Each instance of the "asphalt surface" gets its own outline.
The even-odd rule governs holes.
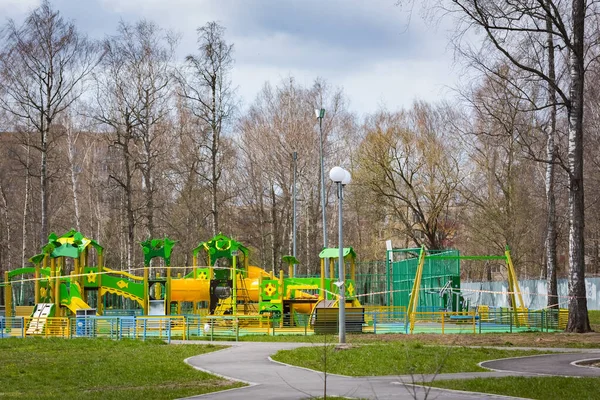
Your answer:
[[[594,368],[583,365],[581,366],[575,365],[579,361],[596,359],[600,361],[600,353],[587,352],[585,353],[575,353],[543,355],[526,357],[505,359],[482,362],[480,365],[485,368],[496,371],[506,371],[515,372],[534,373],[538,375],[546,375],[572,377],[600,377],[600,368]]]
[[[196,368],[222,377],[247,383],[247,387],[190,397],[186,399],[229,399],[294,400],[322,396],[324,389],[324,373],[279,363],[271,360],[270,356],[280,350],[291,349],[302,346],[316,346],[308,343],[218,342],[185,342],[180,343],[204,343],[223,344],[231,347],[218,351],[188,358],[186,362]],[[506,399],[510,397],[430,388],[413,385],[434,380],[485,378],[493,377],[554,375],[567,376],[593,376],[600,377],[600,369],[573,365],[574,361],[590,359],[600,359],[600,353],[581,352],[575,354],[567,353],[489,361],[479,364],[483,367],[492,370],[488,372],[409,376],[351,377],[328,374],[327,379],[327,395],[372,399],[422,399],[426,398],[447,399]]]

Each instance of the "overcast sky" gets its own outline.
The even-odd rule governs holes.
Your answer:
[[[349,102],[350,109],[362,115],[373,112],[382,106],[392,110],[410,106],[415,99],[434,101],[450,97],[448,88],[456,85],[458,67],[453,66],[452,50],[448,46],[448,30],[443,26],[433,27],[425,24],[417,14],[409,20],[407,13],[395,5],[396,0],[55,0],[51,3],[66,17],[75,21],[78,27],[92,37],[101,38],[107,34],[113,34],[120,19],[131,23],[144,17],[182,36],[178,52],[181,58],[195,51],[196,28],[214,19],[226,28],[226,39],[234,45],[235,65],[232,78],[244,105],[251,103],[265,82],[279,83],[282,79],[293,76],[298,83],[309,86],[317,76],[344,90]],[[20,21],[29,10],[39,4],[39,0],[0,0],[0,15]]]

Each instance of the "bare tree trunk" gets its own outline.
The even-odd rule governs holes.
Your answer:
[[[557,112],[556,99],[556,91],[553,87],[549,87],[549,101],[551,105],[550,112],[550,126],[547,133],[546,153],[547,161],[546,168],[545,187],[547,206],[547,221],[545,245],[546,261],[547,295],[548,293],[547,303],[548,307],[558,308],[558,299],[556,257],[557,236],[556,235],[556,219],[555,176],[556,146],[555,141]],[[548,38],[547,42],[548,50],[548,57],[549,77],[552,82],[556,81],[555,70],[555,56],[553,34],[548,32]],[[552,22],[549,14],[546,17],[546,26],[549,32],[552,30]],[[547,0],[549,10],[551,5],[551,0]]]
[[[271,200],[271,259],[271,268],[274,273],[276,273],[275,266],[276,268],[277,248],[277,225],[276,204],[276,200],[274,187],[272,183],[270,188]]]
[[[46,129],[42,129],[41,136],[41,159],[40,182],[41,208],[41,219],[40,238],[42,244],[46,243],[48,236],[48,191],[47,168],[48,133]]]
[[[266,237],[267,235],[266,230],[265,217],[264,202],[264,198],[262,194],[262,190],[259,190],[258,193],[260,205],[259,214],[259,223],[261,239],[261,247],[260,252],[262,265],[263,269],[266,269],[266,263],[265,263],[267,251]]]
[[[155,238],[154,211],[154,190],[151,171],[148,169],[144,169],[143,176],[145,189],[144,191],[146,199],[146,227],[148,234],[150,238]]]
[[[583,121],[584,77],[584,29],[586,5],[586,0],[573,0],[572,5],[573,47],[570,55],[571,83],[570,92],[571,102],[568,111],[569,129],[568,148],[569,178],[569,218],[570,222],[569,239],[569,317],[566,331],[582,333],[591,331],[588,317],[585,281],[584,236],[584,197],[583,174]]]
[[[217,129],[213,127],[213,131],[211,147],[211,185],[212,221],[213,235],[217,235],[219,232],[219,224],[218,201],[218,189],[219,175],[217,170],[218,166],[217,164],[218,148],[219,139]],[[214,101],[214,91],[213,93],[213,103]]]
[[[77,174],[75,162],[76,144],[79,134],[74,134],[72,128],[68,126],[67,130],[68,152],[68,158],[70,169],[70,173],[72,194],[73,200],[75,219],[76,230],[81,232],[80,219],[80,214],[77,185]]]
[[[8,204],[4,187],[0,184],[0,196],[2,200],[2,212],[4,219],[6,230],[6,238],[5,242],[3,246],[3,250],[7,256],[0,259],[0,274],[2,271],[1,266],[4,265],[8,268],[12,267],[11,246],[11,223],[9,217],[8,208]]]
[[[128,189],[125,194],[126,206],[127,228],[127,268],[130,273],[133,265],[133,246],[135,238],[135,218],[133,209],[131,187],[131,179],[129,169],[129,165],[130,164],[126,163],[127,175],[127,181]]]
[[[27,222],[29,215],[28,211],[29,209],[30,183],[30,157],[31,147],[29,143],[29,133],[27,133],[27,141],[26,166],[25,191],[23,208],[22,227],[22,243],[21,266],[23,269],[26,265],[27,255],[27,247],[28,237]],[[21,282],[19,297],[21,301],[24,295],[23,290],[23,285]],[[42,244],[46,243],[42,239]]]

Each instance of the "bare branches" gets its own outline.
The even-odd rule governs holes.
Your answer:
[[[0,108],[19,119],[21,123],[31,125],[39,135],[38,149],[41,153],[41,202],[42,216],[40,233],[42,242],[46,240],[48,229],[48,137],[49,131],[57,116],[71,106],[83,93],[86,80],[100,60],[100,55],[97,45],[91,42],[83,35],[79,33],[72,22],[66,22],[57,11],[53,10],[49,2],[45,1],[29,14],[22,26],[18,26],[10,20],[4,28],[0,55]]]

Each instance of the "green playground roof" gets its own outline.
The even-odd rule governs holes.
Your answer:
[[[319,257],[322,258],[338,258],[339,254],[339,249],[337,248],[325,248],[320,252]],[[345,258],[349,255],[354,259],[356,259],[356,254],[351,246],[343,249],[343,257]]]
[[[84,237],[81,233],[73,229],[60,237],[53,233],[50,234],[48,243],[42,248],[42,253],[35,256],[30,259],[33,263],[40,263],[46,253],[52,258],[65,257],[76,258],[90,245],[97,250],[98,254],[102,254],[103,250],[102,246],[98,244],[95,240]]]
[[[205,242],[200,243],[193,251],[194,256],[197,256],[200,251],[205,250],[213,259],[212,255],[219,253],[223,255],[226,254],[231,256],[231,252],[238,250],[242,252],[247,258],[250,250],[242,244],[220,233],[214,237],[210,240]]]
[[[290,264],[300,264],[299,260],[295,257],[291,255],[287,255],[282,257],[282,261],[287,263]]]

